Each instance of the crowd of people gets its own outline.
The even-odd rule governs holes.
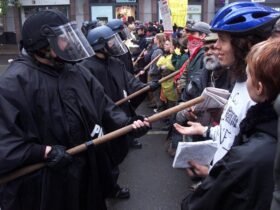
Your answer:
[[[194,142],[212,139],[218,146],[209,166],[194,160],[188,162],[190,167],[185,170],[195,184],[191,186],[191,191],[182,201],[181,210],[264,210],[268,209],[275,210],[280,208],[280,165],[280,147],[278,143],[280,128],[278,121],[280,101],[280,73],[280,12],[261,4],[249,2],[235,2],[227,5],[219,10],[210,23],[187,21],[185,27],[174,26],[174,34],[165,34],[162,23],[150,22],[146,24],[132,20],[125,22],[119,19],[111,19],[104,25],[97,21],[85,21],[80,30],[75,22],[71,22],[60,12],[53,10],[44,10],[32,15],[24,22],[22,30],[21,53],[8,67],[0,77],[0,124],[0,178],[9,175],[16,170],[37,163],[43,163],[44,167],[30,172],[0,185],[0,210],[106,210],[106,198],[126,199],[130,197],[129,189],[118,185],[119,167],[131,148],[142,149],[142,144],[136,139],[146,134],[151,127],[149,119],[137,114],[136,109],[144,100],[148,101],[147,106],[156,114],[200,96],[205,88],[210,87],[228,90],[229,97],[224,107],[197,111],[192,106],[162,119],[162,130],[168,131],[166,139],[166,152],[174,158],[179,141]],[[131,130],[97,146],[91,139],[96,139],[126,126],[131,126]],[[71,148],[84,144],[86,151],[73,155],[69,154]],[[121,103],[117,102],[146,87],[149,90]],[[159,82],[175,72],[178,74]]]

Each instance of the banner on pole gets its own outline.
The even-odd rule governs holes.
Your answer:
[[[173,32],[171,17],[170,8],[169,10],[168,1],[166,0],[160,0],[159,2],[159,6],[162,19],[164,29],[164,33],[168,34],[172,34]]]
[[[176,25],[181,27],[185,27],[187,18],[187,12],[188,4],[188,0],[169,0],[168,3],[168,5],[171,11],[172,23],[175,24],[176,22]]]

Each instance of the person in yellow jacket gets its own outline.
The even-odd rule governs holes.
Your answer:
[[[158,68],[162,71],[161,72],[162,77],[164,77],[174,72],[175,70],[175,68],[172,63],[172,57],[174,50],[174,48],[171,41],[170,40],[166,40],[164,46],[164,53],[159,59],[157,63]],[[174,79],[172,78],[162,83],[161,84],[162,91],[161,95],[161,99],[165,99],[162,101],[164,101],[168,104],[170,103],[175,105],[175,104],[177,100],[177,95],[175,89],[174,83]]]
[[[172,57],[174,50],[173,44],[170,40],[166,40],[164,46],[164,52],[162,56],[158,59],[157,65],[160,70],[162,78],[172,73],[176,70],[173,64],[172,63]],[[169,108],[175,106],[178,98],[174,82],[174,77],[170,79],[165,81],[161,83],[161,94],[160,98],[164,105],[163,107],[160,107],[160,111],[165,108]],[[170,120],[168,119],[166,121],[168,127],[170,124]]]

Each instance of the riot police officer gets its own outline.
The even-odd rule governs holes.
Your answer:
[[[120,100],[138,90],[146,86],[146,84],[141,82],[128,72],[126,70],[125,64],[120,60],[114,57],[117,56],[122,55],[127,52],[127,49],[122,42],[118,34],[112,31],[109,27],[104,25],[91,30],[88,34],[87,38],[92,47],[95,51],[95,56],[87,59],[80,64],[90,70],[91,72],[99,81],[104,87],[106,94],[115,102]],[[115,168],[114,173],[116,182],[117,184],[118,172],[117,167],[125,157],[128,151],[128,146],[130,145],[135,148],[141,148],[142,144],[130,136],[125,136],[111,143],[113,148],[111,153]],[[146,95],[144,94],[130,100],[120,105],[121,109],[129,116],[134,118],[137,117],[135,110],[139,104],[143,101]],[[116,183],[115,189],[109,196],[119,198],[129,198],[129,192],[127,188],[120,188]],[[156,82],[149,84],[152,89],[156,89],[160,85]]]
[[[111,28],[114,31],[112,32],[118,33],[120,37],[122,40],[123,41],[130,39],[131,37],[130,33],[125,25],[122,20],[118,19],[113,19],[109,21],[108,20],[107,26]],[[131,53],[126,45],[122,45],[127,49],[125,53],[121,55],[115,56],[116,57],[120,59],[125,64],[126,70],[132,74],[136,73],[134,71],[134,70]]]

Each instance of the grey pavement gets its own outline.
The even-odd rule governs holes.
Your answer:
[[[192,182],[186,174],[184,170],[174,169],[172,167],[173,158],[172,158],[166,153],[164,145],[167,133],[159,130],[162,125],[161,121],[153,124],[153,129],[146,135],[138,140],[143,143],[143,148],[139,150],[131,150],[125,160],[120,166],[120,172],[119,184],[130,188],[131,198],[127,200],[118,200],[112,199],[107,202],[108,206],[108,210],[179,210],[181,201],[188,193],[188,188]],[[146,101],[137,110],[138,114],[145,114],[150,116],[153,112],[146,107]]]
[[[3,72],[6,68],[8,64],[8,60],[16,57],[18,53],[18,47],[17,45],[1,44],[0,45],[0,73]]]
[[[0,73],[1,73],[7,68],[8,64],[8,60],[11,59],[12,59],[16,57],[16,55],[6,55],[0,54]]]

